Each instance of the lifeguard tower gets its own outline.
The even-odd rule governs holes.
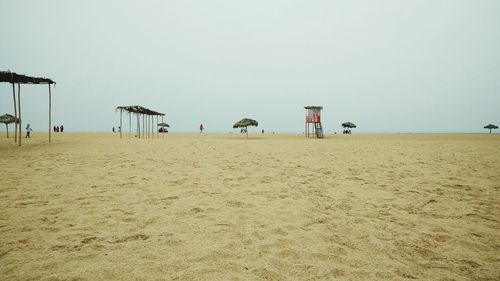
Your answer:
[[[305,107],[304,107],[306,111],[305,128],[305,136],[308,137],[313,136],[311,137],[322,138],[325,136],[323,134],[323,130],[321,122],[321,110],[324,108],[321,106],[307,106]]]

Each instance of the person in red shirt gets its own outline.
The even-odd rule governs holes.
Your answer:
[[[199,128],[200,130],[200,132],[201,134],[204,128],[203,124],[200,124]]]

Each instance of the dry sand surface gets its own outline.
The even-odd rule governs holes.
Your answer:
[[[500,280],[500,135],[336,135],[320,140],[287,135],[252,135],[248,140],[239,134],[170,134],[164,139],[123,139],[112,133],[72,133],[56,134],[50,146],[45,135],[36,132],[31,140],[24,140],[21,149],[0,135],[0,280],[408,280]]]

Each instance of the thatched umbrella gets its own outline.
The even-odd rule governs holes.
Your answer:
[[[158,122],[157,126],[160,127],[161,132],[165,132],[165,128],[169,128],[170,127],[167,123],[163,122],[159,123]]]
[[[350,122],[346,122],[341,124],[343,128],[347,128],[349,129],[353,128],[356,128],[356,125],[354,123]],[[349,130],[344,130],[343,134],[349,134],[352,132]]]
[[[247,127],[250,126],[258,126],[258,122],[257,121],[252,119],[244,118],[233,125],[233,128],[245,128],[246,133],[246,137],[248,138],[248,134]]]
[[[342,127],[345,128],[356,128],[356,125],[351,122],[344,122],[346,123],[342,123]]]
[[[498,126],[491,124],[489,124],[483,127],[486,129],[489,129],[490,130],[490,134],[491,134],[491,130],[494,129],[498,129]]]
[[[8,124],[13,123],[16,121],[16,118],[13,116],[9,114],[5,114],[0,116],[0,123],[4,123],[6,126],[6,130],[7,138],[9,138],[8,128]]]

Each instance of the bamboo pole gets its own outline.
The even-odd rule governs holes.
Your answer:
[[[22,128],[21,109],[20,90],[20,83],[18,83],[18,100],[17,98],[18,104],[19,122],[19,146],[21,146],[21,136],[22,132],[21,128]]]
[[[131,136],[131,112],[130,111],[128,112],[129,116],[129,139]]]
[[[5,126],[6,124],[6,130],[7,138],[9,138],[8,125],[6,122]]]
[[[14,137],[15,143],[17,143],[18,131],[18,121],[17,108],[15,92],[15,85],[16,84],[12,83],[13,93],[13,99],[15,119],[14,121],[15,125],[15,139]]]
[[[119,129],[120,133],[120,138],[122,138],[122,113],[123,109],[120,108],[120,125]]]
[[[52,129],[51,122],[51,84],[49,84],[49,111],[48,115],[49,119],[49,143],[51,143],[51,133]]]

